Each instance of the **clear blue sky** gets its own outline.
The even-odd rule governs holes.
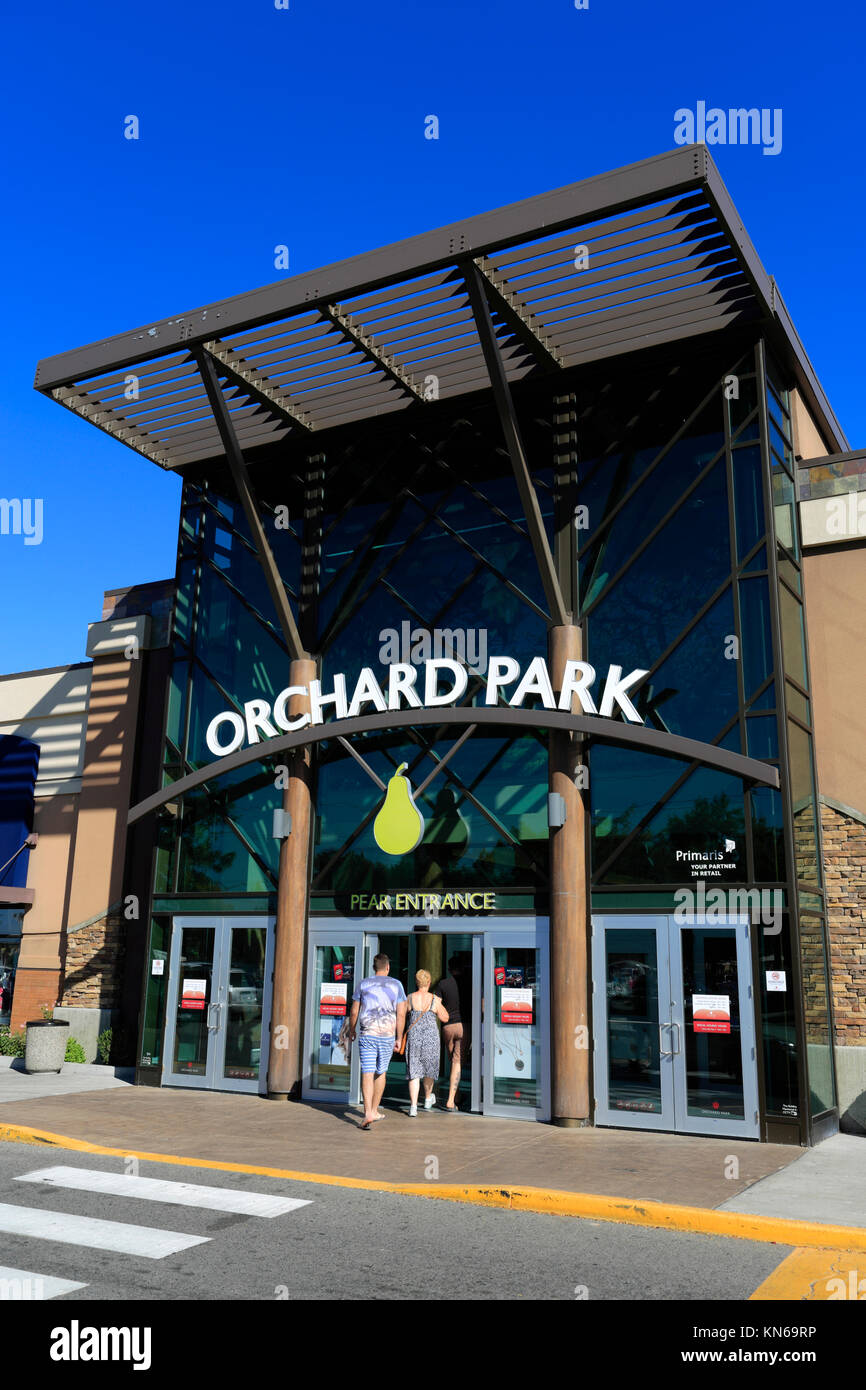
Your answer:
[[[864,445],[864,172],[862,163],[864,14],[861,0],[727,0],[726,5],[683,7],[668,0],[591,0],[583,11],[570,0],[291,0],[287,12],[268,0],[139,0],[136,4],[44,1],[7,8],[3,26],[2,80],[4,329],[0,495],[44,498],[44,540],[38,546],[0,535],[0,671],[11,672],[83,659],[87,622],[100,618],[102,590],[170,576],[174,572],[179,481],[32,391],[37,359],[278,279],[273,247],[288,244],[291,274],[670,149],[676,109],[695,104],[783,109],[782,153],[765,157],[759,147],[714,146],[713,155],[767,270],[774,275],[853,448]],[[440,140],[424,140],[424,117],[439,116]],[[123,119],[139,116],[140,140],[123,139]]]

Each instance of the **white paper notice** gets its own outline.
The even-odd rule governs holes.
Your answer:
[[[777,970],[775,971],[766,971],[766,982],[768,992],[786,992],[787,988],[786,981],[786,972]]]

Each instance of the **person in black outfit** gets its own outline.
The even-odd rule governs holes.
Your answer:
[[[471,1036],[470,1019],[462,1007],[465,1003],[463,997],[463,968],[459,956],[455,955],[448,960],[448,975],[439,982],[435,992],[441,998],[449,1017],[449,1022],[443,1026],[443,1036],[450,1061],[449,1089],[447,1102],[443,1108],[449,1113],[456,1113],[459,1107],[456,1102],[463,1060],[468,1054]]]

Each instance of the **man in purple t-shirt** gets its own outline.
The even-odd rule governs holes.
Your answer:
[[[388,1066],[402,1038],[407,1004],[405,992],[400,981],[389,978],[390,962],[387,955],[380,953],[373,960],[374,975],[361,980],[355,988],[349,1020],[350,1040],[354,1041],[359,1026],[360,1031],[359,1044],[362,1090],[365,1112],[361,1128],[369,1130],[371,1124],[382,1118],[378,1109],[384,1090]]]

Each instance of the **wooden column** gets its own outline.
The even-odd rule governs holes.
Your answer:
[[[553,1124],[579,1126],[590,1118],[588,1030],[589,981],[587,963],[587,877],[585,855],[583,795],[574,782],[580,759],[580,743],[565,732],[550,732],[549,791],[559,793],[565,801],[566,818],[563,826],[550,829],[550,933],[552,1116]],[[549,634],[549,665],[554,691],[559,694],[566,661],[581,659],[581,632],[576,625],[553,626]]]
[[[308,912],[312,826],[312,785],[311,748],[307,746],[290,754],[288,783],[284,792],[283,807],[291,817],[291,833],[282,841],[280,851],[275,941],[273,995],[268,1073],[268,1095],[272,1098],[286,1098],[299,1090],[301,1071],[303,996],[303,970]],[[318,675],[315,661],[305,658],[291,661],[288,685],[309,688],[310,681]],[[289,699],[288,714],[291,719],[310,709],[308,696],[296,696]]]

